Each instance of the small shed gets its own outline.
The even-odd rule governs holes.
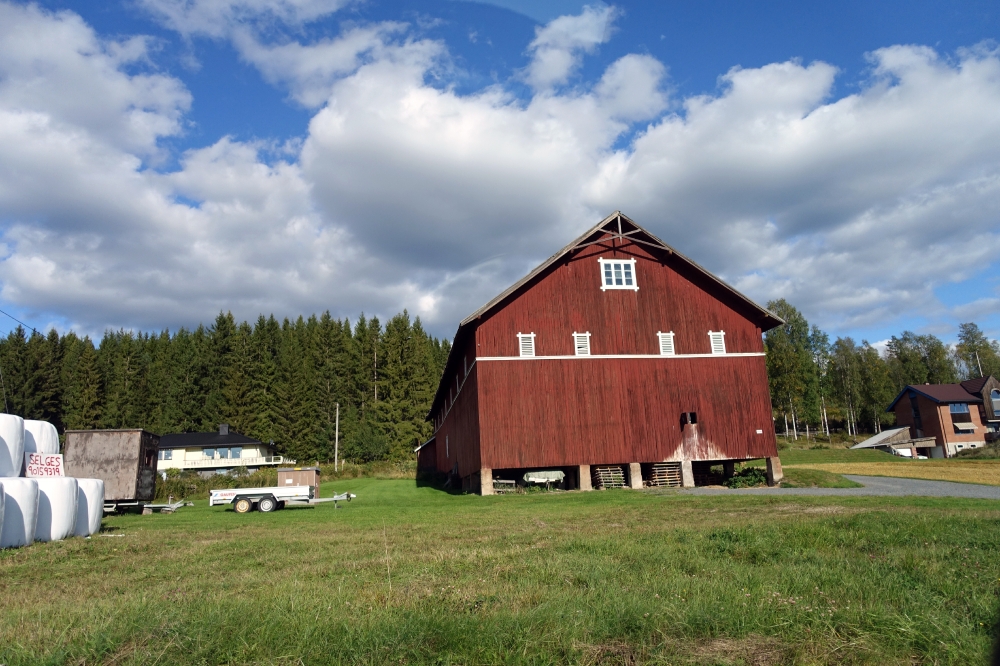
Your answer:
[[[315,496],[319,498],[320,478],[320,468],[316,466],[311,467],[278,468],[278,486],[311,486],[315,488]]]
[[[119,429],[115,430],[67,430],[65,434],[64,458],[66,475],[79,478],[94,478],[103,480],[105,484],[105,499],[109,502],[152,502],[155,494],[156,469],[159,435],[140,429]]]

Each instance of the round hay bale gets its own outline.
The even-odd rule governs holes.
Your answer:
[[[2,527],[0,531],[0,548],[17,547],[29,545],[33,542],[35,535],[39,495],[38,484],[35,479],[15,478],[5,478],[3,482],[4,504],[4,515]]]
[[[78,485],[77,515],[74,535],[84,537],[89,536],[99,532],[103,515],[103,509],[105,494],[104,480],[99,479],[77,479]]]
[[[14,415],[6,414],[0,414],[0,477],[17,477],[21,476],[24,460],[24,422],[22,418]]]
[[[35,540],[43,542],[61,540],[73,535],[77,516],[78,486],[77,479],[70,477],[37,478],[39,493]]]
[[[49,422],[36,420],[24,420],[24,453],[58,454],[60,450],[58,433],[56,427]]]

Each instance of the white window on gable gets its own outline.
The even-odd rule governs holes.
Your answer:
[[[590,332],[580,333],[574,332],[573,335],[575,356],[590,356],[590,338],[591,334]]]
[[[517,336],[519,340],[519,353],[521,357],[535,357],[535,333],[527,333],[529,334],[518,333]]]
[[[598,259],[600,265],[602,290],[617,289],[638,290],[635,269],[636,259],[606,259],[602,257]]]
[[[657,333],[659,341],[659,351],[661,356],[671,356],[675,355],[674,338],[674,332],[659,332]]]
[[[725,331],[709,331],[709,333],[712,354],[726,354],[725,339]]]

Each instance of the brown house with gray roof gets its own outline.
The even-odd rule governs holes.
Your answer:
[[[952,457],[962,450],[978,448],[1000,439],[1000,382],[993,375],[954,384],[927,384],[906,386],[886,410],[895,413],[897,425],[910,428],[910,438],[934,437],[937,445],[943,448],[945,456]]]

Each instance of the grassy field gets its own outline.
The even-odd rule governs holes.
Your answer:
[[[810,469],[840,475],[847,474],[913,478],[993,485],[1000,485],[1000,460],[969,460],[949,459],[947,460],[931,460],[848,463],[825,463],[789,466],[789,471],[800,469]]]
[[[242,516],[202,501],[173,515],[109,517],[101,535],[0,552],[0,663],[7,664],[621,664],[650,663],[747,664],[984,664],[994,629],[1000,584],[1000,504],[988,501],[884,498],[694,497],[671,492],[538,493],[497,498],[449,494],[405,480],[352,479],[325,485],[324,493],[354,491],[359,498],[339,511],[329,505]]]

